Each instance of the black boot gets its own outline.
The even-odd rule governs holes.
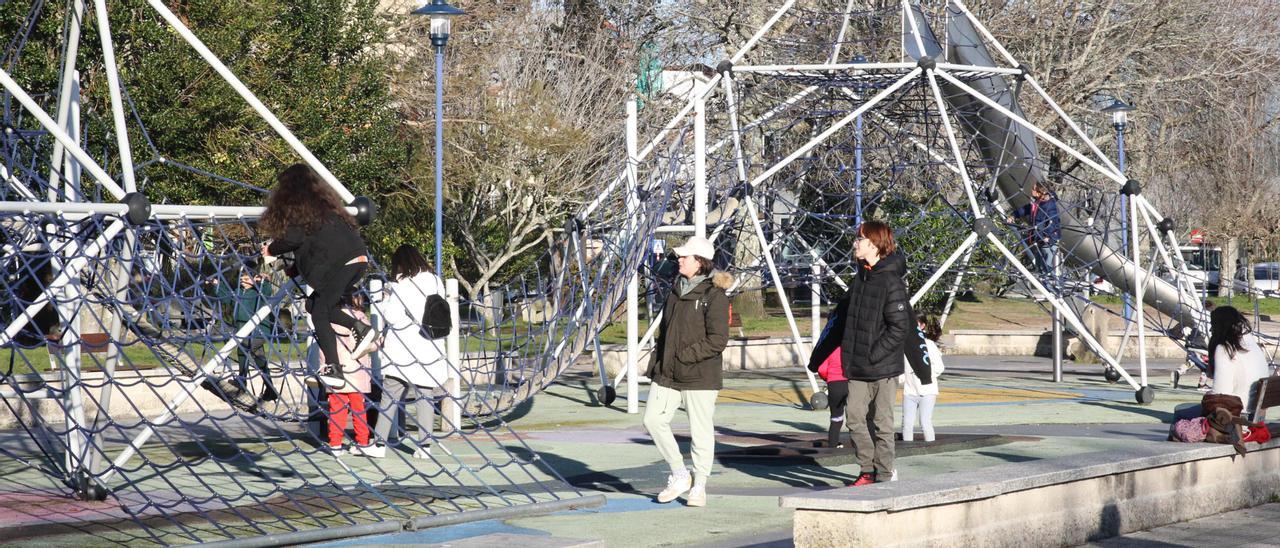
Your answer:
[[[274,387],[270,379],[264,377],[264,385],[261,400],[267,402],[273,401],[277,400],[279,395],[277,391]]]
[[[318,374],[319,380],[330,388],[335,389],[341,388],[347,384],[343,374],[342,366],[339,364],[327,364],[322,367]]]
[[[363,322],[357,322],[353,329],[357,341],[352,352],[353,357],[357,358],[367,353],[377,335],[370,324]]]
[[[829,426],[827,447],[830,449],[841,447],[840,440],[841,434],[843,427],[843,422],[832,421]]]

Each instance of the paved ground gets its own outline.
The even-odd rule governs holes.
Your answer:
[[[791,511],[778,508],[776,496],[801,490],[842,488],[857,475],[851,463],[836,466],[726,459],[725,453],[785,439],[817,439],[825,436],[826,412],[806,410],[799,404],[807,383],[800,369],[735,373],[721,394],[716,414],[720,460],[709,484],[710,503],[704,508],[686,508],[679,502],[661,506],[650,499],[664,484],[666,471],[634,414],[588,406],[588,381],[568,381],[536,399],[529,413],[514,423],[530,444],[574,485],[607,495],[609,503],[602,509],[443,528],[431,531],[349,540],[331,545],[438,542],[492,533],[519,533],[557,537],[601,539],[608,546],[790,546]],[[1103,381],[1099,366],[1067,366],[1063,383],[1051,383],[1051,361],[1034,358],[957,357],[949,357],[935,420],[942,441],[949,434],[998,434],[994,444],[899,457],[897,466],[903,478],[1096,451],[1137,443],[1163,443],[1166,426],[1160,424],[1177,404],[1200,399],[1195,390],[1162,390],[1152,406],[1137,405],[1129,387]],[[1165,379],[1178,362],[1166,361],[1149,363],[1151,379]],[[677,433],[688,427],[677,417]]]
[[[551,545],[565,539],[598,539],[608,546],[790,546],[791,512],[778,507],[778,496],[799,491],[842,488],[856,476],[851,457],[817,461],[770,459],[749,454],[755,447],[825,438],[827,412],[805,409],[808,385],[801,369],[742,372],[731,375],[719,399],[716,416],[718,461],[709,485],[709,502],[706,508],[688,508],[682,502],[660,505],[651,498],[665,484],[666,471],[640,423],[640,416],[625,413],[625,393],[612,408],[600,407],[593,397],[594,379],[569,376],[505,418],[541,460],[568,481],[561,494],[605,494],[608,502],[603,508],[449,526],[418,532],[351,539],[327,545],[348,545],[457,542],[497,533],[538,536]],[[1149,377],[1158,394],[1155,404],[1138,406],[1130,386],[1105,382],[1100,367],[1068,364],[1063,383],[1052,383],[1050,360],[1034,358],[950,356],[941,386],[943,391],[934,418],[940,434],[937,444],[903,444],[896,468],[904,478],[1109,450],[1137,443],[1162,444],[1173,406],[1199,400],[1201,393],[1187,389],[1169,390],[1169,372],[1180,364],[1170,361],[1149,362]],[[79,545],[120,543],[122,538],[100,535],[87,539],[73,531],[27,538],[23,543]],[[527,453],[513,438],[501,437],[493,443]],[[679,415],[674,426],[679,436],[687,432],[687,423]],[[1275,525],[1269,538],[1280,538],[1280,525]],[[1155,545],[1136,534],[1133,541]],[[7,476],[0,473],[0,495]],[[1126,364],[1135,375],[1137,364]]]
[[[1280,545],[1280,503],[1272,503],[1256,507],[1217,515],[1114,538],[1086,545],[1090,547],[1119,548],[1193,547],[1211,546],[1220,548],[1237,547],[1267,547]]]

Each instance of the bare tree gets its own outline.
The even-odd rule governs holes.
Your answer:
[[[617,174],[623,139],[624,102],[633,90],[632,43],[608,29],[584,23],[584,17],[594,20],[598,11],[579,1],[574,25],[564,26],[559,10],[541,10],[522,3],[497,3],[478,8],[450,43],[446,87],[445,181],[446,227],[452,269],[470,295],[487,293],[489,285],[543,252],[555,228],[563,226],[566,217],[591,199],[599,181]],[[434,83],[430,48],[425,45],[423,21],[406,20],[400,28],[405,59],[394,89],[417,141],[415,166],[402,193],[393,198],[421,214],[423,204],[430,203],[433,180]],[[430,225],[423,218],[405,220],[423,227]]]
[[[1243,225],[1232,222],[1246,212],[1255,212],[1261,197],[1270,195],[1259,154],[1275,147],[1275,132],[1265,130],[1271,116],[1261,106],[1276,89],[1276,78],[1271,68],[1280,58],[1280,1],[1248,0],[1226,5],[1165,0],[1107,0],[1085,1],[1032,0],[1025,2],[976,2],[971,6],[1009,50],[1020,59],[1075,120],[1085,123],[1104,150],[1115,151],[1110,123],[1097,110],[1100,98],[1119,97],[1138,106],[1127,135],[1128,175],[1141,180],[1147,196],[1184,228],[1201,225],[1221,237],[1249,236]],[[1030,101],[1022,105],[1028,115],[1043,122],[1051,119],[1051,111]]]

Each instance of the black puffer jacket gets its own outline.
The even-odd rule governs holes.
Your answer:
[[[905,260],[900,253],[895,252],[879,260],[872,269],[860,263],[858,273],[850,284],[846,298],[834,309],[827,331],[815,349],[810,361],[811,371],[839,346],[845,375],[850,380],[871,381],[898,376],[904,372],[904,348],[908,336],[916,331],[903,276],[905,272]]]
[[[723,352],[727,344],[729,331],[728,297],[725,292],[732,283],[732,276],[723,272],[717,272],[682,296],[673,288],[663,308],[662,324],[656,339],[646,375],[656,384],[676,390],[718,390],[722,388]]]
[[[310,233],[296,226],[289,226],[283,236],[275,239],[270,245],[268,250],[273,256],[293,251],[298,271],[304,280],[313,287],[323,284],[332,273],[352,259],[367,254],[366,247],[357,229],[348,225],[337,214],[331,213]]]

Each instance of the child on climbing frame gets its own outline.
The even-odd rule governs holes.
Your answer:
[[[274,241],[263,245],[262,254],[267,259],[293,251],[297,271],[312,289],[306,307],[313,320],[315,337],[322,354],[324,364],[319,371],[319,379],[332,389],[345,384],[338,354],[334,324],[355,332],[359,352],[365,352],[375,335],[369,324],[344,313],[339,306],[340,299],[354,288],[369,264],[366,247],[356,227],[356,220],[347,212],[339,196],[314,170],[303,164],[294,164],[280,173],[259,222],[259,230]]]

